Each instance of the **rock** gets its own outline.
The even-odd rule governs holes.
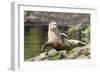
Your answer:
[[[88,55],[90,54],[90,44],[87,45],[82,47],[77,47],[71,50],[68,55],[67,58],[68,59],[75,59],[79,57],[81,55],[89,56]],[[88,58],[90,57],[86,57]]]
[[[48,53],[48,57],[49,55],[50,57],[56,55],[58,53],[55,49],[51,49]]]
[[[49,61],[49,59],[45,59],[42,61]]]
[[[34,57],[32,58],[28,58],[30,59],[25,60],[26,62],[35,61]]]
[[[51,60],[56,60],[60,58],[60,54],[58,53],[59,52],[54,49],[51,49],[48,53],[48,59]]]
[[[78,55],[78,50],[77,49],[73,49],[68,53],[67,58],[68,59],[75,59]]]
[[[87,55],[91,54],[90,53],[90,44],[89,44],[85,46],[80,49],[80,54]]]
[[[67,51],[65,50],[61,50],[63,51],[59,51],[60,57],[62,59],[67,58]]]
[[[87,57],[90,59],[91,58],[90,55],[90,53]]]
[[[65,50],[57,51],[54,49],[49,50],[48,52],[44,52],[37,56],[33,58],[28,59],[25,61],[39,61],[44,60],[45,61],[54,60],[67,59],[90,59],[90,44],[86,44],[88,45],[81,47],[77,47],[70,50],[69,51]]]
[[[46,56],[47,52],[45,52],[41,54],[40,55],[35,57],[34,59],[38,61],[43,60],[47,58],[47,54]]]
[[[48,60],[59,60],[61,58],[60,54],[57,53],[57,54],[50,56],[48,56]]]
[[[88,59],[88,56],[82,55],[81,55],[76,58],[78,59]]]
[[[47,59],[47,54],[46,56],[47,52],[43,52],[45,53],[42,53],[39,55],[33,58],[28,59],[25,61],[39,61]]]

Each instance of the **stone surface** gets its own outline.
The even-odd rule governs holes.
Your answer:
[[[55,49],[51,49],[48,53],[48,56],[53,56],[57,54],[58,53]]]
[[[25,61],[38,61],[45,60],[43,61],[54,60],[67,59],[90,59],[90,44],[86,44],[88,45],[81,47],[77,47],[70,50],[69,51],[65,50],[57,51],[54,49],[52,49],[46,52],[44,52],[37,56],[33,58],[28,59]]]

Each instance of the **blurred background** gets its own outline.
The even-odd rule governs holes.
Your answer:
[[[61,32],[63,32],[67,34],[69,38],[70,39],[74,39],[82,41],[88,43],[90,43],[90,14],[76,13],[67,13],[61,12],[63,13],[59,12],[47,12],[31,11],[24,11],[24,60],[28,59],[29,58],[33,57],[41,53],[42,52],[44,52],[41,49],[42,45],[47,41],[48,29],[48,24],[52,21],[56,21]]]

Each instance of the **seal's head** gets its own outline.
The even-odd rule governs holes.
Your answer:
[[[49,23],[49,29],[52,30],[56,30],[57,27],[58,29],[57,24],[55,21],[53,21]]]

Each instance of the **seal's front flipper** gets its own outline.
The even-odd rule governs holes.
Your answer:
[[[66,33],[61,33],[61,36],[66,38],[67,39],[68,39],[68,35],[64,34]]]
[[[47,42],[42,46],[41,50],[42,50],[47,46],[49,46],[49,43]]]

